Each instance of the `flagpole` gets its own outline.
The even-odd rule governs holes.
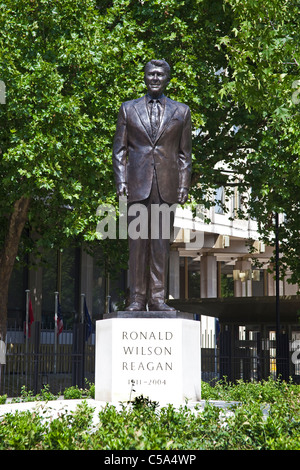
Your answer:
[[[57,347],[57,328],[58,310],[58,294],[59,294],[56,290],[55,295],[55,314],[54,318],[55,320],[54,335],[54,373],[56,373],[56,365]]]
[[[25,292],[26,292],[26,314],[25,333],[26,351],[26,355],[28,352],[28,336],[29,330],[28,326],[29,316],[29,296],[30,290],[27,289]]]
[[[81,323],[84,323],[84,304],[85,294],[83,293],[81,293],[81,320],[80,318]]]
[[[28,365],[28,334],[29,330],[28,326],[29,314],[29,298],[30,290],[28,289],[25,290],[26,294],[26,316],[25,333],[26,337],[25,338],[25,351],[26,355],[25,370],[26,383],[27,383]]]

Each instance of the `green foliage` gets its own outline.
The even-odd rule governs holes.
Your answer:
[[[7,228],[7,217],[11,212],[14,202],[24,194],[31,200],[25,234],[20,245],[20,259],[25,251],[39,251],[41,247],[51,248],[68,246],[71,238],[78,242],[95,240],[97,220],[96,212],[99,205],[105,202],[115,202],[115,193],[112,174],[111,147],[118,104],[105,80],[107,63],[111,60],[107,54],[106,27],[96,8],[96,2],[91,0],[58,2],[39,0],[31,2],[9,0],[1,3],[0,10],[1,79],[6,83],[6,103],[0,106],[1,185],[0,192],[0,244],[4,240]],[[124,262],[121,255],[125,250],[120,249],[112,264],[116,267]],[[34,240],[27,236],[34,233]]]
[[[122,101],[141,96],[145,91],[143,68],[147,61],[154,57],[164,57],[172,66],[172,80],[167,93],[171,98],[186,102],[191,107],[195,132],[194,145],[194,183],[199,183],[194,194],[198,201],[205,197],[210,185],[220,178],[219,172],[214,172],[214,164],[227,155],[233,141],[227,131],[239,120],[234,117],[239,110],[228,102],[222,102],[220,95],[222,82],[216,72],[227,65],[224,52],[215,47],[218,38],[226,33],[230,20],[230,12],[224,11],[220,2],[203,0],[133,2],[125,0],[104,3],[91,0],[77,1],[65,0],[59,3],[53,1],[35,0],[31,2],[7,0],[0,7],[1,78],[7,85],[6,104],[0,107],[0,130],[2,158],[0,165],[2,180],[0,196],[0,215],[3,219],[2,229],[4,238],[6,226],[5,219],[16,199],[22,195],[32,197],[27,227],[42,235],[33,246],[62,247],[72,237],[89,242],[95,241],[96,209],[100,203],[116,203],[111,161],[112,142],[118,109]]]
[[[35,447],[43,437],[45,430],[39,415],[28,411],[24,412],[9,413],[1,418],[0,435],[0,450],[29,450]]]
[[[93,408],[89,407],[83,400],[83,403],[79,405],[74,413],[69,414],[65,413],[57,419],[53,419],[49,424],[49,428],[41,443],[41,448],[44,450],[74,450],[84,448],[85,441],[88,441],[88,436],[87,432],[91,423],[93,412]]]
[[[34,396],[33,391],[29,390],[27,390],[27,388],[24,384],[21,388],[21,390],[20,397],[13,399],[14,402],[30,402],[34,400],[35,399]]]
[[[299,387],[290,383],[288,384],[280,379],[275,380],[271,378],[257,382],[244,382],[243,380],[239,380],[234,384],[228,382],[225,377],[224,380],[217,382],[212,388],[208,383],[202,382],[202,399],[234,401],[246,403],[250,401],[262,404],[268,404],[273,403],[285,397],[288,401],[292,397],[294,393],[298,393]]]
[[[3,416],[0,420],[0,450],[21,450],[29,449],[52,450],[90,449],[99,450],[275,450],[300,450],[300,390],[298,385],[277,380],[270,379],[259,383],[247,383],[240,381],[235,385],[226,381],[218,382],[214,388],[202,382],[202,400],[206,402],[204,409],[198,406],[190,408],[188,404],[176,408],[171,405],[162,407],[145,397],[139,397],[129,404],[118,407],[108,404],[101,409],[97,427],[93,421],[94,408],[89,406],[84,400],[75,412],[65,413],[49,421],[37,413],[24,412],[10,413]],[[232,403],[227,411],[217,406],[214,400],[224,400]]]
[[[77,399],[82,398],[82,390],[77,387],[79,386],[74,386],[69,388],[64,391],[64,398],[67,399]]]
[[[300,239],[299,210],[300,173],[299,163],[300,119],[298,94],[299,94],[300,59],[299,36],[299,5],[297,1],[271,0],[264,1],[240,0],[224,0],[224,8],[232,12],[232,23],[225,36],[219,39],[219,47],[225,52],[228,62],[228,73],[220,92],[222,96],[234,101],[240,108],[245,107],[256,122],[255,127],[250,129],[254,139],[254,145],[246,145],[243,160],[232,161],[230,167],[235,174],[239,172],[244,183],[241,188],[252,187],[251,199],[247,203],[248,213],[257,220],[262,239],[270,245],[274,240],[274,212],[285,213],[285,219],[280,228],[279,235],[282,257],[281,261],[282,275],[288,267],[293,271],[291,279],[294,283],[299,282],[300,271],[299,254]],[[247,124],[241,120],[239,124],[243,129]]]
[[[42,401],[45,401],[56,400],[57,396],[51,393],[49,389],[49,385],[44,385],[42,389],[41,390],[40,394],[34,395],[33,391],[29,390],[27,390],[27,388],[25,385],[21,387],[21,390],[20,397],[14,398],[13,397],[12,402],[16,403],[21,402]]]
[[[92,384],[87,383],[88,388],[82,389],[77,386],[72,386],[68,388],[65,389],[63,395],[65,399],[76,399],[89,398],[93,398],[94,396],[94,385]]]
[[[7,395],[0,395],[0,404],[5,404],[7,399]]]
[[[133,408],[137,410],[141,410],[145,408],[149,408],[153,409],[153,411],[159,406],[158,402],[151,401],[148,397],[145,397],[142,395],[138,397],[135,397],[133,401],[127,403],[131,403]]]
[[[299,19],[297,2],[238,0],[159,0],[131,1],[65,0],[61,2],[44,0],[6,0],[0,4],[0,37],[1,79],[5,82],[7,91],[6,104],[0,104],[1,179],[0,196],[0,244],[5,239],[8,217],[17,199],[26,195],[31,201],[25,235],[20,246],[20,259],[22,252],[69,245],[70,238],[86,242],[92,253],[96,238],[97,206],[106,203],[117,205],[111,161],[111,150],[118,109],[122,102],[142,95],[145,91],[143,80],[143,65],[152,58],[165,58],[172,67],[172,79],[167,92],[172,99],[187,103],[191,107],[193,126],[193,168],[191,197],[194,203],[210,206],[216,186],[224,185],[229,192],[238,184],[240,191],[252,188],[252,197],[247,202],[247,211],[257,219],[262,237],[272,243],[273,211],[285,212],[286,220],[280,231],[283,268],[290,267],[294,272],[292,280],[297,281],[299,274],[299,141],[299,105],[293,97],[299,91],[292,86],[299,77]],[[103,240],[103,263],[107,270],[119,271],[127,259],[126,240]],[[28,234],[39,234],[33,240]]]

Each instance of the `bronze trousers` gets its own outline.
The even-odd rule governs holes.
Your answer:
[[[154,221],[153,213],[151,209],[153,205],[167,204],[160,197],[159,191],[157,183],[156,172],[154,171],[151,193],[147,199],[138,203],[146,209],[132,216],[128,216],[128,227],[141,213],[146,215],[147,219],[147,236],[143,238],[132,239],[129,232],[129,277],[130,303],[136,301],[145,304],[160,301],[165,301],[170,245],[170,236],[174,218],[174,211],[171,211],[168,220],[163,220],[163,212],[159,213],[159,217],[156,216]],[[155,223],[155,233],[159,235],[154,238],[151,231]],[[133,204],[128,204],[128,212]],[[170,233],[167,238],[166,233]],[[168,229],[166,232],[166,223]],[[164,234],[163,231],[163,223],[164,225]]]

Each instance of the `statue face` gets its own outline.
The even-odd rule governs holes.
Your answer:
[[[150,96],[154,98],[160,96],[164,91],[166,87],[169,82],[169,78],[164,68],[159,66],[151,65],[146,68],[144,79],[147,89]]]

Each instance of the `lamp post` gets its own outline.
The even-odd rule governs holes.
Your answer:
[[[275,281],[276,285],[276,308],[275,306],[276,314],[276,375],[278,379],[281,375],[283,380],[287,380],[289,372],[288,345],[288,336],[281,334],[280,317],[280,305],[279,282],[280,279],[279,262],[280,249],[279,244],[279,216],[277,212],[275,214],[275,265],[276,277]]]
[[[275,281],[276,285],[276,345],[276,349],[277,347],[276,355],[279,351],[279,347],[278,349],[279,344],[280,330],[280,312],[279,289],[279,219],[278,212],[276,212],[275,215],[275,271],[276,277]]]

